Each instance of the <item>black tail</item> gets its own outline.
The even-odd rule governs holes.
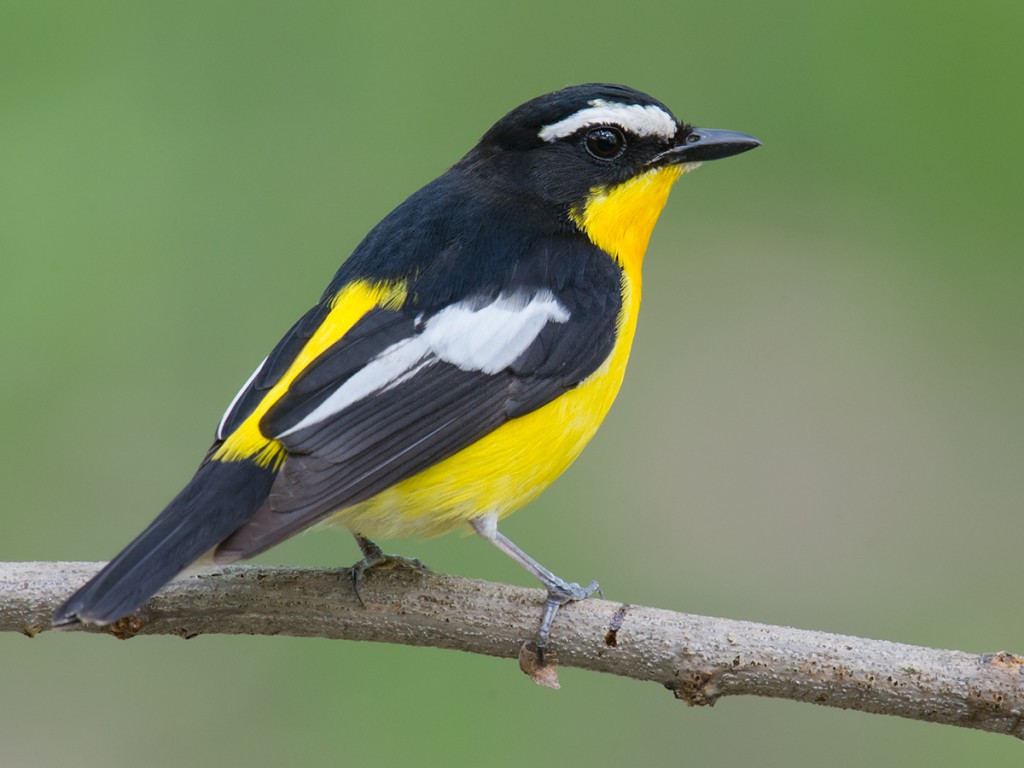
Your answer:
[[[56,612],[53,619],[55,626],[82,622],[109,624],[131,613],[193,561],[219,543],[251,517],[267,496],[276,474],[275,470],[258,466],[247,461],[229,462],[207,461],[191,481],[151,524],[93,578],[69,598]]]

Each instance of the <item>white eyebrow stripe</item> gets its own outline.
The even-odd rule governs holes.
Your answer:
[[[524,292],[503,293],[483,304],[473,299],[464,300],[442,310],[427,320],[419,334],[396,342],[386,348],[340,385],[318,406],[295,425],[275,436],[282,438],[320,423],[373,394],[386,391],[410,379],[421,370],[441,362],[449,363],[464,371],[496,374],[514,363],[536,339],[548,323],[566,323],[571,315],[550,290],[540,289],[531,294]]]
[[[654,105],[632,105],[608,102],[599,99],[589,102],[589,106],[558,122],[543,127],[537,136],[547,143],[570,136],[585,127],[610,123],[618,125],[630,132],[643,137],[656,136],[669,140],[675,138],[677,127],[676,121],[664,110]]]

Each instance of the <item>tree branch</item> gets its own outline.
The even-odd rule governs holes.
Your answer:
[[[1007,653],[976,655],[747,622],[698,616],[595,599],[566,606],[555,621],[549,655],[556,657],[550,666],[539,667],[532,644],[543,601],[540,591],[399,568],[384,568],[369,572],[361,586],[365,607],[356,600],[345,570],[316,570],[251,566],[212,568],[174,581],[132,616],[109,628],[77,627],[122,637],[151,634],[172,634],[187,638],[206,633],[310,636],[444,648],[520,660],[521,667],[539,683],[557,686],[557,664],[659,683],[690,705],[712,705],[722,696],[748,694],[794,700],[979,729],[1024,738],[1024,658]],[[49,628],[49,618],[59,603],[98,569],[100,563],[0,563],[0,631],[18,631],[30,637]]]

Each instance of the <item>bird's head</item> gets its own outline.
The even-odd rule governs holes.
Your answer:
[[[664,104],[643,93],[621,85],[589,84],[570,87],[535,98],[508,113],[486,133],[469,158],[482,160],[531,196],[556,209],[600,247],[623,263],[639,265],[651,233],[672,185],[683,173],[706,161],[735,155],[761,145],[754,137],[731,131],[700,129],[678,120]]]

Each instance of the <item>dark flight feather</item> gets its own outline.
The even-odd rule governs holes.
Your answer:
[[[248,524],[239,529],[217,549],[219,562],[251,557],[338,510],[357,503],[453,455],[510,420],[535,410],[578,384],[598,368],[611,352],[620,305],[620,271],[606,256],[595,250],[592,265],[569,278],[555,297],[570,312],[567,322],[548,322],[527,349],[506,368],[493,374],[464,369],[436,358],[418,369],[413,376],[358,400],[322,421],[289,433],[332,394],[345,379],[338,374],[360,370],[384,350],[421,332],[425,320],[415,307],[396,310],[373,309],[340,341],[307,368],[265,416],[260,428],[282,441],[288,455],[267,501]]]
[[[274,480],[275,472],[248,462],[205,462],[192,480],[148,527],[83,587],[76,592],[59,608],[54,617],[55,625],[80,622],[111,623],[137,609],[147,599],[203,553],[210,550],[252,516],[265,498]]]

